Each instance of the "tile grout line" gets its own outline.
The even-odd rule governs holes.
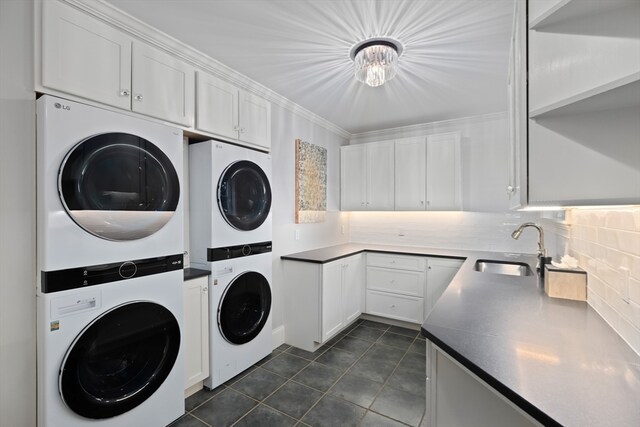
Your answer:
[[[221,390],[186,413],[202,422],[207,426],[212,426],[191,413],[228,389],[252,400],[258,403],[231,424],[235,425],[251,413],[261,404],[292,420],[297,421],[296,425],[301,424],[308,425],[303,420],[318,404],[327,395],[333,398],[364,409],[364,413],[358,421],[359,426],[369,411],[401,423],[406,424],[387,415],[376,412],[370,408],[389,381],[416,341],[419,341],[419,331],[414,335],[413,339],[373,399],[371,404],[367,407],[358,404],[329,393],[342,378],[348,374],[351,370],[371,349],[376,344],[397,348],[398,347],[380,342],[380,338],[387,333],[412,338],[401,333],[391,332],[392,325],[385,324],[385,329],[363,325],[367,319],[358,319],[349,326],[351,329],[330,345],[321,353],[311,360],[288,351],[294,347],[289,345],[285,350],[273,349],[279,353],[268,361],[260,365],[254,364],[251,370],[230,384],[224,383]],[[341,352],[356,354],[336,346],[340,342],[346,337],[370,343],[366,349],[329,387],[326,392],[296,381],[294,377],[314,363],[333,369],[339,369],[316,360],[333,348]],[[265,403],[265,401],[291,382],[309,388],[322,394],[318,399],[300,418],[296,418]],[[260,369],[284,379],[286,381],[260,401],[232,387],[258,369]],[[281,356],[284,353],[303,360],[308,363],[289,378],[283,376],[262,366]],[[369,329],[381,331],[382,333],[374,342],[350,334],[360,326]],[[341,335],[337,334],[332,340]],[[421,420],[425,417],[423,412]],[[412,352],[418,354],[419,352]]]

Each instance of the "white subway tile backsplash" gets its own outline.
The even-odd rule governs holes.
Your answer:
[[[635,280],[637,279],[630,278],[630,287],[629,292],[630,300],[640,305],[640,280]]]
[[[525,230],[518,241],[511,238],[512,231],[523,222],[540,220],[538,213],[527,212],[483,213],[465,212],[352,212],[350,218],[350,238],[351,242],[382,244],[399,244],[403,245],[455,249],[481,250],[511,252],[535,253],[537,249],[537,233],[533,230]],[[547,242],[547,247],[552,247],[554,237],[552,232]]]
[[[632,254],[640,254],[640,233],[636,232],[622,231],[616,231],[616,239],[620,250]]]
[[[628,210],[621,210],[611,211],[606,214],[605,222],[605,226],[609,228],[622,230],[640,232],[640,211],[630,209]]]
[[[640,355],[640,207],[613,209],[591,209],[587,210],[573,209],[565,216],[571,225],[571,232],[569,242],[569,252],[578,259],[579,264],[588,274],[588,302]],[[629,303],[623,299],[626,276],[622,273],[622,268],[629,269]]]
[[[609,266],[615,269],[626,268],[630,271],[630,276],[640,280],[640,257],[632,255],[628,253],[624,253],[618,250],[609,248],[605,248],[606,252],[605,261]]]

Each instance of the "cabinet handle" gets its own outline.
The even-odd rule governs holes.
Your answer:
[[[128,90],[124,89],[122,90],[121,90],[119,94],[121,95],[119,96],[127,97],[131,94],[130,93]]]
[[[208,292],[208,287],[206,286],[205,285],[202,289],[202,293],[207,294]]]
[[[420,201],[420,204],[423,205],[424,205],[424,201]]]
[[[142,101],[143,99],[143,98],[142,94],[138,94],[134,96],[134,99],[137,101]]]
[[[365,202],[361,202],[361,205],[364,206],[365,204]]]
[[[241,133],[245,133],[245,128],[241,127],[243,128],[240,128],[239,132]]]
[[[394,303],[393,305],[392,303],[391,308],[395,308],[396,307]]]
[[[430,266],[429,265],[428,270],[431,270],[433,268]]]
[[[515,187],[511,185],[508,185],[506,188],[507,194],[509,194],[509,195],[514,193],[515,191]]]

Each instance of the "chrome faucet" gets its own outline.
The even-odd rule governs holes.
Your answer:
[[[512,232],[511,237],[517,240],[520,236],[526,227],[531,227],[536,228],[539,234],[538,247],[538,262],[537,269],[541,270],[543,266],[543,258],[546,258],[547,256],[546,250],[544,246],[544,232],[541,226],[532,222],[527,222],[520,225],[517,229]]]

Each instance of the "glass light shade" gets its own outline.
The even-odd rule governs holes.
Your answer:
[[[373,87],[381,86],[387,81],[391,80],[397,73],[397,69],[398,53],[396,49],[385,44],[377,44],[365,47],[358,51],[354,58],[355,70],[355,76],[357,80]]]

